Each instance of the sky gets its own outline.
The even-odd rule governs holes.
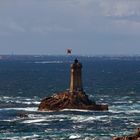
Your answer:
[[[66,49],[71,48],[73,54],[84,55],[140,55],[140,0],[0,0],[0,54],[39,54],[60,55],[66,54]]]

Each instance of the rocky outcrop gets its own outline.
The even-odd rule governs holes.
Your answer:
[[[38,110],[43,111],[53,111],[65,109],[74,109],[97,110],[108,110],[108,106],[106,105],[98,105],[94,102],[90,100],[89,99],[87,95],[85,93],[83,89],[82,74],[82,65],[76,58],[72,64],[71,63],[70,72],[71,70],[70,77],[70,87],[69,91],[67,91],[55,94],[54,96],[48,97],[42,100],[39,106]]]
[[[39,111],[56,111],[64,109],[74,109],[91,110],[108,110],[108,105],[98,105],[93,101],[89,100],[88,96],[84,93],[86,92],[73,92],[73,93],[66,91],[67,92],[63,92],[55,94],[54,96],[48,97],[42,100],[38,108]]]
[[[140,140],[140,128],[137,128],[135,134],[127,136],[119,137],[113,137],[113,139],[111,140]]]

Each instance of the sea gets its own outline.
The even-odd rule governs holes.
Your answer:
[[[111,140],[113,136],[120,136],[132,134],[138,126],[140,128],[140,57],[138,56],[66,56],[36,55],[32,56],[20,55],[5,55],[0,57],[0,139],[9,140],[66,140],[70,139],[79,140]],[[70,66],[73,62],[76,57],[83,65],[82,73],[84,89],[89,98],[99,104],[101,103],[109,105],[109,111],[70,110],[67,109],[53,112],[42,112],[38,111],[38,105],[43,98],[50,96],[60,91],[68,90],[70,82]]]

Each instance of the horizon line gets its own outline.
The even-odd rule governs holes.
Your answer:
[[[86,54],[85,55],[81,54],[69,54],[71,55],[63,54],[10,54],[6,53],[8,54],[0,54],[0,56],[72,56],[87,57],[140,57],[140,54],[88,54],[90,55]]]

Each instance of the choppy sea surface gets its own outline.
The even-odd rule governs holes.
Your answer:
[[[63,110],[59,112],[40,112],[36,109],[42,98],[49,96],[58,91],[62,91],[69,88],[70,70],[70,65],[75,57],[45,56],[46,57],[38,56],[29,56],[31,57],[23,56],[12,56],[10,57],[5,57],[0,60],[0,139],[24,140],[29,139],[44,139],[48,140],[52,139],[57,140],[61,139],[94,140],[110,140],[114,136],[124,135],[133,133],[134,129],[140,126],[140,58],[134,59],[133,57],[123,58],[85,57],[77,57],[83,63],[83,77],[84,89],[91,99],[96,101],[98,103],[104,103],[109,105],[109,110],[104,112],[83,110]],[[27,116],[23,117],[25,113]]]

